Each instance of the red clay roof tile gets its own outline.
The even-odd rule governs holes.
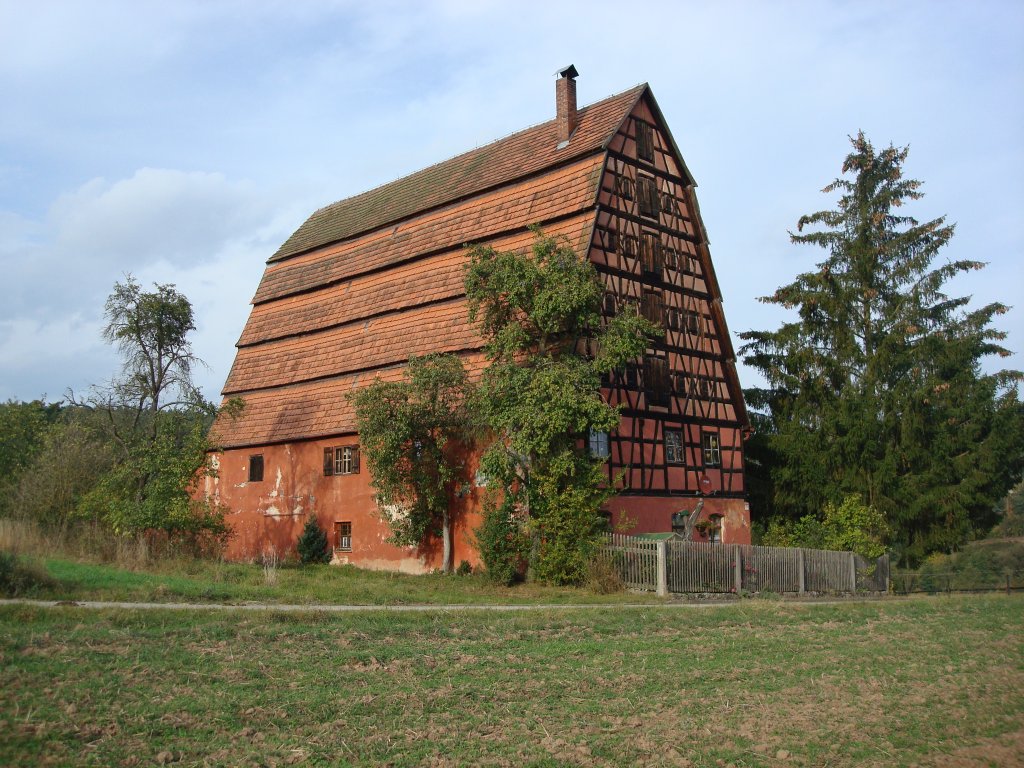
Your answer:
[[[439,163],[400,179],[318,210],[283,244],[269,261],[274,262],[333,242],[337,242],[413,215],[515,180],[576,157],[600,150],[613,135],[623,119],[648,86],[643,84],[579,110],[577,127],[567,147],[558,150],[557,124],[554,119]]]

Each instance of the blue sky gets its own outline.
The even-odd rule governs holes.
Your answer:
[[[979,258],[990,266],[950,283],[949,293],[1016,305],[997,321],[1015,355],[990,365],[1024,368],[1024,226],[1024,2],[775,2],[400,2],[45,2],[0,1],[0,263],[7,288],[0,310],[0,399],[58,398],[116,375],[118,358],[101,340],[103,303],[113,284],[129,272],[145,283],[172,282],[193,301],[197,318],[194,348],[210,367],[197,377],[208,397],[218,397],[267,257],[315,209],[553,116],[555,69],[575,63],[581,105],[649,81],[697,184],[731,332],[776,327],[787,315],[756,301],[822,258],[813,249],[790,245],[787,232],[801,215],[832,205],[820,190],[839,173],[850,135],[862,129],[876,145],[911,145],[905,173],[924,182],[926,197],[909,211],[922,221],[946,214],[958,232],[941,259]],[[758,380],[740,365],[744,386]]]

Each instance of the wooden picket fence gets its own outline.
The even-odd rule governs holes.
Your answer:
[[[616,567],[626,587],[660,592],[691,593],[773,592],[780,593],[880,591],[888,591],[888,559],[885,555],[873,564],[850,552],[743,545],[728,545],[676,540],[657,540],[611,534],[607,535],[598,557]]]

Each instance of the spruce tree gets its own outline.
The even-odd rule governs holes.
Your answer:
[[[331,556],[327,535],[320,525],[316,517],[311,515],[307,520],[297,542],[297,549],[301,564],[320,563],[330,562]]]
[[[901,212],[905,205],[922,197],[921,182],[902,177],[908,148],[875,149],[861,132],[842,166],[843,175],[823,190],[841,194],[836,208],[802,216],[792,242],[822,247],[828,256],[812,270],[760,300],[796,311],[798,317],[775,330],[742,333],[744,361],[763,373],[768,387],[746,391],[761,437],[753,446],[763,454],[774,514],[794,519],[817,513],[853,492],[886,515],[894,549],[912,563],[934,550],[948,550],[991,526],[993,505],[1019,477],[1024,461],[1024,411],[1017,392],[1020,372],[982,373],[980,362],[989,355],[1010,355],[999,343],[1006,334],[992,327],[993,318],[1008,309],[998,302],[970,310],[968,297],[949,297],[944,285],[958,274],[983,268],[980,261],[960,260],[932,265],[955,231],[943,216],[923,223]]]

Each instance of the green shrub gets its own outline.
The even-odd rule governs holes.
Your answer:
[[[625,588],[620,572],[613,560],[601,557],[596,557],[590,561],[587,573],[586,585],[593,592],[597,594],[610,594],[622,592]]]
[[[296,546],[301,564],[324,563],[330,562],[331,557],[327,535],[320,525],[315,515],[311,515],[307,520]]]
[[[952,554],[933,554],[925,560],[918,572],[921,588],[926,591],[964,590],[1001,588],[1005,585],[1008,575],[1014,585],[1020,585],[1024,578],[1024,541],[992,539],[973,542],[960,551]]]
[[[480,526],[474,532],[475,542],[480,554],[488,580],[494,583],[509,585],[520,578],[527,553],[528,543],[514,514],[511,501],[507,499],[501,504],[496,503],[494,494],[489,493],[485,498],[483,508],[483,518]]]
[[[41,566],[26,561],[12,552],[0,551],[0,594],[9,598],[26,596],[54,588],[57,584],[45,571]]]

